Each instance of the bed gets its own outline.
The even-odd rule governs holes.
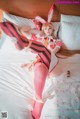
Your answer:
[[[57,4],[56,1],[50,0],[52,1],[46,0],[42,1],[42,0],[38,1],[34,0],[29,1],[27,0],[16,0],[12,1],[6,0],[6,5],[2,5],[5,3],[1,1],[0,8],[4,11],[3,16],[3,21],[7,20],[17,25],[23,26],[24,25],[29,25],[33,28],[35,27],[32,21],[33,20],[35,16],[39,15],[46,19],[47,17],[47,13],[50,7],[53,3],[54,1],[55,5],[55,8],[53,18],[54,25],[55,31],[55,35],[56,35],[58,31],[58,37],[62,40],[64,44],[61,53],[71,53],[72,55],[66,58],[59,58],[59,65],[60,65],[62,69],[62,73],[60,75],[53,77],[47,78],[43,93],[43,98],[45,101],[44,107],[43,107],[40,119],[80,119],[80,44],[80,35],[79,37],[80,31],[80,5],[78,4],[69,5],[65,4]],[[34,87],[33,83],[34,75],[33,71],[29,72],[26,68],[21,68],[21,64],[26,63],[24,62],[29,62],[35,59],[35,55],[29,51],[27,53],[23,50],[19,51],[19,50],[15,48],[14,44],[11,40],[16,38],[11,38],[3,32],[2,31],[2,36],[0,40],[0,118],[3,119],[33,119],[31,115],[31,112],[33,108],[34,98]],[[70,77],[67,77],[66,72],[69,70],[71,73]],[[9,5],[7,7],[7,5],[9,1]]]

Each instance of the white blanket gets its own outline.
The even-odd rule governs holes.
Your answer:
[[[9,112],[8,113],[8,119],[32,119],[31,115],[30,111],[31,113],[33,102],[34,95],[33,76],[34,78],[33,72],[31,73],[26,70],[21,68],[21,64],[27,61],[28,62],[36,57],[29,52],[27,53],[0,53],[0,112],[5,111]],[[60,62],[58,63],[61,63],[63,67],[63,72],[60,76],[47,80],[46,83],[43,94],[43,99],[47,100],[46,101],[44,105],[41,117],[41,119],[59,119],[59,116],[61,116],[61,119],[68,119],[68,115],[71,119],[80,119],[80,109],[79,111],[80,105],[80,55],[75,55],[71,57],[66,59],[60,59]],[[71,71],[71,77],[69,78],[66,77],[66,71],[69,70]]]

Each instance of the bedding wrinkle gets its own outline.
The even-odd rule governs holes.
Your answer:
[[[26,79],[28,76],[25,75],[27,74],[23,75],[24,71],[23,73],[20,68],[17,68],[18,64],[17,66],[15,65],[13,65],[9,66],[11,65],[6,65],[6,68],[5,65],[1,65],[3,66],[1,67],[0,65],[0,74],[4,76],[3,80],[1,76],[0,75],[1,82],[0,80],[1,84],[1,85],[5,85],[6,88],[7,86],[9,90],[10,87],[11,90],[16,92],[20,94],[20,95],[27,96],[31,97],[32,94],[30,93],[32,92],[31,89],[32,86],[31,86],[30,82],[27,82]],[[2,67],[4,66],[5,68]],[[10,67],[10,71],[9,69]],[[4,75],[5,74],[7,75]]]
[[[59,110],[60,115],[63,115],[63,111],[67,112],[69,114],[70,112],[76,115],[74,116],[77,117],[78,113],[77,114],[77,115],[73,112],[76,110],[78,111],[79,104],[79,100],[78,99],[76,103],[75,100],[77,95],[79,97],[80,72],[80,56],[79,54],[75,54],[77,55],[74,55],[65,59],[60,59],[60,62],[58,63],[62,64],[63,68],[63,72],[60,76],[53,78],[53,77],[48,80],[46,80],[46,84],[44,88],[43,97],[44,102],[46,100],[41,116],[41,119],[46,119],[46,115],[48,115],[50,119],[51,118],[55,117],[55,119],[56,119],[56,112],[58,117],[59,114],[57,113]],[[4,94],[6,93],[8,96],[8,91],[12,93],[10,94],[9,93],[9,97],[13,102],[14,100],[11,98],[10,97],[11,95],[15,96],[15,99],[19,99],[26,100],[26,101],[26,102],[23,101],[25,103],[29,102],[28,104],[25,104],[24,105],[24,110],[26,110],[28,105],[31,103],[28,101],[27,100],[28,99],[32,99],[33,101],[34,93],[33,91],[34,89],[32,85],[33,81],[32,71],[31,73],[29,72],[25,69],[20,68],[20,64],[22,64],[23,60],[21,60],[22,59],[24,58],[26,62],[27,59],[26,59],[27,55],[25,53],[25,58],[24,55],[22,54],[17,54],[19,55],[15,57],[16,58],[18,59],[18,63],[16,59],[14,64],[14,57],[11,59],[11,64],[6,62],[7,60],[8,59],[10,59],[9,57],[6,58],[2,56],[5,56],[1,54],[1,59],[3,58],[3,64],[0,59],[0,63],[0,96],[1,94],[6,98],[7,96],[5,95],[4,96],[1,92],[2,91],[4,91]],[[69,78],[66,77],[66,71],[69,70],[71,71],[71,77]],[[19,102],[15,101],[16,104],[16,106],[14,105],[15,109]],[[19,106],[19,109],[23,110],[21,107],[20,109],[21,105]],[[63,105],[63,103],[65,100],[65,105]],[[0,104],[0,108],[5,106],[1,106],[1,104]],[[66,114],[64,113],[64,117],[66,117]],[[11,74],[10,76],[8,72],[12,73]],[[79,92],[75,94],[75,91]],[[20,105],[21,103],[23,105],[22,101],[21,101]],[[31,54],[27,57],[29,58],[29,57]],[[76,87],[78,87],[77,89],[76,91]],[[74,119],[73,116],[71,117]],[[15,76],[12,75],[15,74]],[[58,105],[58,107],[55,106]],[[50,116],[51,114],[52,116],[52,117]],[[64,98],[67,97],[69,98]],[[8,107],[9,109],[9,104]],[[68,108],[69,110],[66,109]],[[28,53],[27,51],[26,53]],[[13,65],[12,63],[13,61]],[[2,100],[1,102],[3,102]],[[74,105],[73,103],[74,101]],[[54,113],[53,111],[54,109]],[[19,96],[21,97],[18,97]]]

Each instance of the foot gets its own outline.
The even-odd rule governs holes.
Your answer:
[[[32,115],[33,119],[40,119],[41,114],[43,106],[43,103],[37,102],[35,102],[35,104],[33,108]]]

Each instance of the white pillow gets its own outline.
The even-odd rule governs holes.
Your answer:
[[[60,26],[60,22],[53,22],[54,29],[54,33],[55,37],[57,37],[59,28]]]
[[[30,26],[31,28],[35,28],[35,26],[32,19],[25,18],[14,15],[7,13],[3,12],[3,15],[4,21],[7,20],[14,24],[14,25],[21,26],[19,27],[24,26]]]
[[[0,52],[14,53],[20,52],[24,52],[26,51],[22,50],[21,51],[16,48],[14,44],[15,41],[16,43],[17,39],[15,38],[9,37],[8,35],[3,32],[2,31],[2,36],[0,40]],[[60,25],[60,22],[56,22],[54,23],[53,23],[55,31],[54,33],[55,35],[56,36],[58,29]]]
[[[72,50],[80,50],[80,24],[78,23],[73,23],[65,22],[61,22],[61,37],[60,38],[65,45],[67,49]]]
[[[60,21],[63,22],[65,22],[76,23],[80,23],[80,16],[78,16],[66,15],[61,14],[61,18]]]
[[[18,27],[25,26],[30,26],[32,28],[36,28],[35,24],[33,23],[33,19],[30,19],[21,17],[7,13],[3,12],[3,17],[5,22],[7,20],[15,25],[20,26]],[[54,30],[54,35],[57,36],[57,34],[60,24],[60,22],[53,22],[54,29],[55,31]]]

